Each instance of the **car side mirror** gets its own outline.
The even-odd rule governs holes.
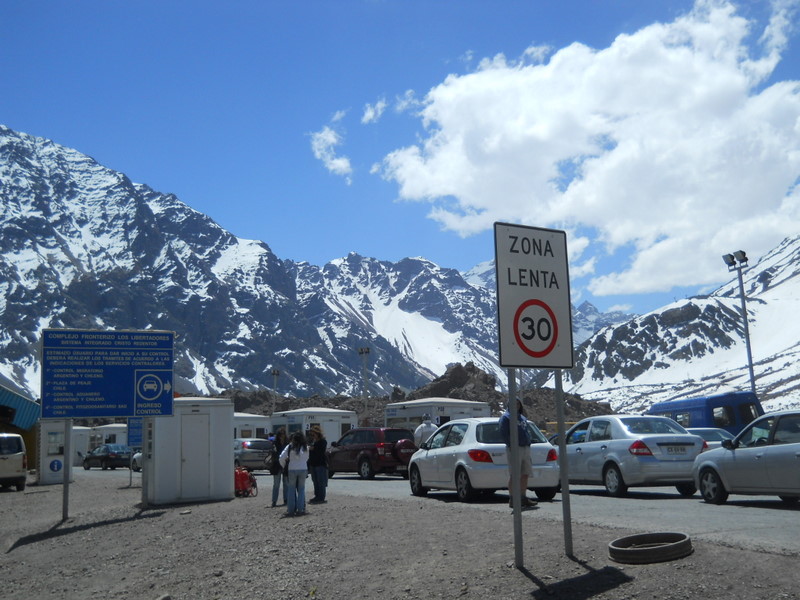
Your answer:
[[[339,445],[340,445],[338,441],[334,441],[332,442],[331,443],[331,447],[339,447]]]
[[[426,450],[430,449],[427,441],[420,443],[419,449]]]
[[[724,448],[731,450],[735,448],[734,441],[729,439],[726,439],[721,442],[721,446]]]

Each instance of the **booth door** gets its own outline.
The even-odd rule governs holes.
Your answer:
[[[207,498],[210,494],[210,420],[208,414],[184,414],[182,418],[181,455],[181,497],[185,499],[190,498]]]

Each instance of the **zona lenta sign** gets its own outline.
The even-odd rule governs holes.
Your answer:
[[[562,231],[495,222],[495,254],[499,335],[499,350],[500,365],[504,367],[573,368],[573,359],[570,294],[566,238],[566,233]]]

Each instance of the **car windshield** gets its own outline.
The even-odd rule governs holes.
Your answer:
[[[109,452],[114,453],[123,453],[130,452],[130,449],[126,446],[119,444],[111,444],[107,446]]]
[[[478,442],[489,444],[504,444],[499,426],[499,422],[487,422],[478,424],[476,432],[476,438]],[[532,423],[528,421],[528,428],[532,443],[546,443],[547,440],[537,427]]]
[[[393,443],[406,439],[413,440],[413,433],[409,430],[385,430],[385,441]]]
[[[21,439],[14,437],[0,437],[0,455],[8,455],[12,454],[21,453],[22,451]]]
[[[688,433],[685,429],[669,418],[657,417],[646,418],[638,417],[623,417],[619,420],[629,432],[635,434],[684,434]]]

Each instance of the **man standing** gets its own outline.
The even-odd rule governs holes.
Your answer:
[[[437,426],[432,423],[430,414],[423,414],[423,422],[415,429],[414,436],[415,445],[419,447],[437,430]]]
[[[527,427],[527,421],[521,400],[517,399],[518,414],[517,419],[518,441],[520,457],[520,478],[521,504],[522,508],[535,506],[537,502],[528,498],[526,494],[528,480],[532,472],[530,446],[532,441]],[[507,460],[509,468],[509,481],[508,486],[510,499],[508,505],[513,507],[512,484],[511,436],[510,431],[511,417],[510,405],[499,419],[500,430],[507,449]]]

